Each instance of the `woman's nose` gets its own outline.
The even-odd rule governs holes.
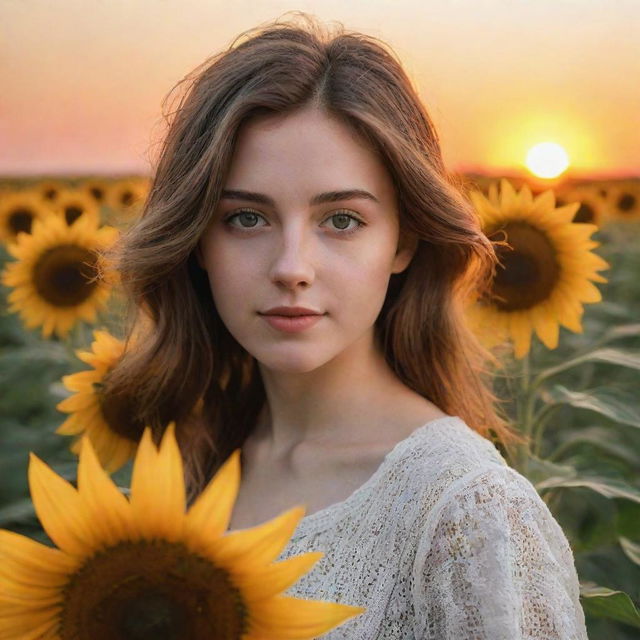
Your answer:
[[[281,283],[290,288],[294,287],[301,283],[310,284],[314,276],[314,270],[312,264],[311,246],[310,239],[303,229],[293,229],[281,234],[275,248],[270,271],[270,276],[273,282]]]

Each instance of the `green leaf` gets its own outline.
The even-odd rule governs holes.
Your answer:
[[[64,345],[66,344],[43,340],[35,344],[15,347],[13,346],[0,348],[0,362],[15,362],[32,361],[38,363],[46,362],[68,364],[70,360],[69,349]]]
[[[527,477],[532,484],[535,484],[551,478],[561,478],[559,477],[569,478],[577,476],[577,471],[573,466],[557,464],[548,460],[540,458],[534,455],[530,455],[528,459],[527,470]]]
[[[35,518],[35,512],[31,498],[26,498],[12,503],[0,509],[0,525],[5,526],[9,523],[14,523]]]
[[[534,485],[536,490],[540,491],[552,488],[562,488],[581,487],[590,489],[608,498],[621,498],[630,500],[640,503],[640,490],[635,487],[615,478],[603,477],[589,477],[583,476],[573,478],[553,477],[538,483]]]
[[[625,537],[620,536],[618,539],[622,548],[624,552],[635,564],[640,565],[640,544],[636,543]]]
[[[621,338],[636,336],[640,336],[640,323],[635,323],[631,324],[619,325],[609,328],[601,339],[601,343],[606,343]]]
[[[634,406],[637,402],[637,397],[616,388],[597,387],[586,391],[572,391],[561,385],[555,385],[552,389],[543,391],[540,396],[544,401],[550,404],[568,404],[574,407],[596,412],[609,418],[619,423],[636,427],[640,427],[640,413]]]
[[[618,537],[625,537],[638,542],[640,537],[640,528],[637,526],[640,521],[640,504],[630,501],[616,502],[617,512],[614,527]]]
[[[585,583],[580,583],[580,596],[582,600],[582,605],[585,612],[597,617],[603,617],[612,619],[640,629],[640,614],[628,594],[622,591],[614,590],[600,586],[592,582]]]
[[[625,367],[640,370],[640,352],[610,348],[599,348],[566,361],[558,365],[541,371],[536,377],[532,384],[534,388],[539,386],[545,380],[564,371],[587,362],[601,362],[609,364],[619,365]],[[624,325],[628,326],[640,327],[640,325]]]
[[[640,465],[640,451],[631,448],[619,439],[612,438],[611,428],[596,426],[591,426],[578,429],[567,436],[560,445],[548,458],[554,461],[560,453],[563,453],[569,449],[582,444],[591,445],[599,450],[619,459],[632,466],[636,465]]]

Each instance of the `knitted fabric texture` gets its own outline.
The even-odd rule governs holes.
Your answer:
[[[326,555],[284,593],[288,596],[362,606],[368,610],[319,637],[332,640],[588,640],[572,551],[563,531],[529,480],[509,466],[494,445],[454,415],[429,421],[394,446],[372,476],[348,498],[302,518],[279,560],[310,551],[322,551]]]

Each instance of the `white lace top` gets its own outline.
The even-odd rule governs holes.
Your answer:
[[[367,611],[348,620],[320,637],[327,640],[587,640],[573,555],[565,535],[530,481],[507,465],[495,446],[454,415],[428,422],[395,445],[373,475],[347,499],[304,517],[278,560],[309,551],[321,551],[326,554],[283,595],[367,607]]]

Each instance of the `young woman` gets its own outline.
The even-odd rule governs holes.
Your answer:
[[[159,433],[170,420],[176,420],[192,500],[232,452],[241,447],[242,480],[228,530],[257,526],[299,503],[307,510],[282,558],[319,549],[327,555],[286,594],[368,607],[367,611],[325,635],[329,639],[586,639],[572,552],[561,529],[529,481],[508,466],[492,441],[510,446],[519,439],[498,412],[485,362],[492,358],[464,325],[463,303],[472,289],[485,286],[498,259],[459,183],[444,167],[436,132],[407,75],[386,45],[360,33],[327,33],[303,14],[303,23],[277,23],[256,31],[198,69],[169,126],[143,216],[122,238],[118,267],[135,313],[128,332],[138,339],[111,374],[106,398],[120,407],[120,430],[135,440],[146,423]]]

